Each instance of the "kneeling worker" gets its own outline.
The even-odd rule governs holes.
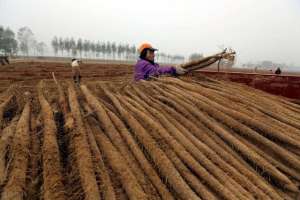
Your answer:
[[[80,73],[80,69],[79,64],[81,61],[77,60],[78,59],[73,58],[71,64],[72,69],[72,73],[73,79],[75,84],[79,85],[80,83],[81,77]]]
[[[176,75],[181,75],[186,73],[186,70],[179,66],[173,67],[175,66],[170,66],[160,67],[159,64],[158,64],[154,62],[155,54],[156,49],[151,46],[151,44],[145,43],[143,43],[139,48],[138,50],[140,54],[139,58],[140,58],[137,62],[135,66],[135,73],[134,77],[135,81],[142,80],[142,79],[146,80],[152,76],[157,76],[165,74]]]

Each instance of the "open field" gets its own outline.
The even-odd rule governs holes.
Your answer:
[[[73,200],[88,199],[203,199],[232,199],[295,199],[299,195],[300,177],[300,106],[282,97],[275,96],[240,84],[207,78],[199,74],[180,78],[163,77],[149,81],[132,82],[132,65],[116,64],[83,64],[81,68],[83,79],[82,85],[78,87],[72,84],[69,64],[64,63],[34,62],[28,63],[20,62],[0,67],[0,185],[1,199],[69,199]],[[51,72],[55,72],[57,83],[52,79]]]

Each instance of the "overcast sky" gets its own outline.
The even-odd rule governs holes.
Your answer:
[[[139,45],[141,42],[148,41],[163,52],[188,56],[190,53],[197,52],[207,55],[219,51],[218,46],[223,45],[233,47],[238,53],[238,58],[240,62],[271,60],[300,66],[300,0],[150,0],[146,1],[136,0],[18,0],[0,0],[0,25],[9,26],[15,31],[22,26],[30,27],[38,39],[49,43],[54,36],[82,38],[93,40],[122,42]]]

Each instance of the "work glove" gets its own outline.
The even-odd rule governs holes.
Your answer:
[[[181,75],[185,74],[186,72],[187,74],[187,70],[183,68],[179,65],[177,65],[176,67],[175,65],[176,74]]]

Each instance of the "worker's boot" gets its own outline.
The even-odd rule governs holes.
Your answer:
[[[80,79],[78,75],[76,77],[76,85],[79,86],[80,84]]]
[[[73,76],[73,81],[76,85],[77,83],[77,81],[76,76]]]
[[[79,74],[78,78],[78,82],[80,86],[81,80],[81,76]]]

